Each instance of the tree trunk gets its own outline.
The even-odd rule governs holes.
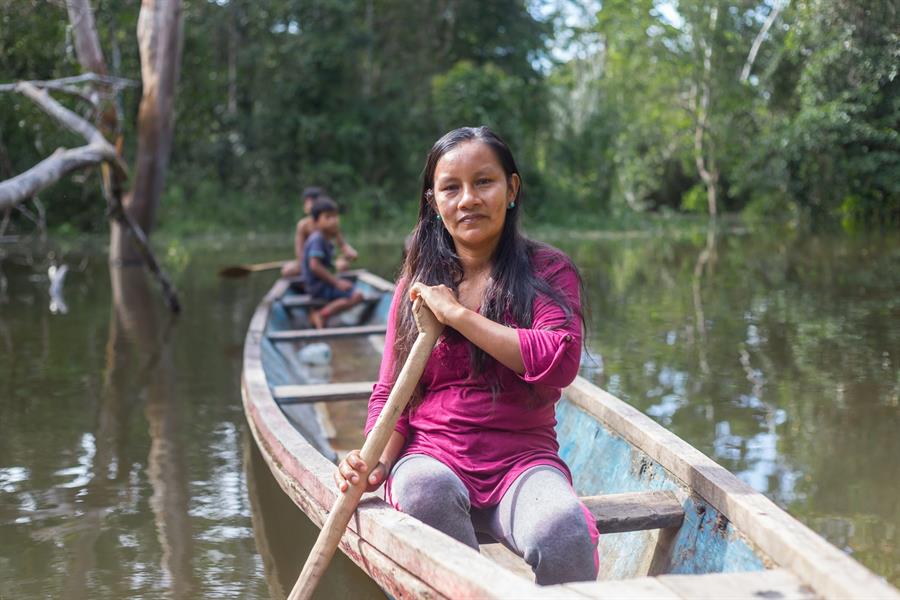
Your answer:
[[[237,116],[238,103],[237,99],[238,91],[238,49],[241,44],[240,35],[238,29],[238,22],[239,18],[238,9],[235,0],[232,0],[229,4],[228,19],[227,53],[228,65],[228,79],[226,113],[229,118],[233,119]],[[231,121],[230,126],[235,128],[235,123]]]
[[[143,0],[138,22],[137,33],[142,69],[143,93],[138,116],[138,146],[131,190],[124,198],[124,207],[145,232],[149,234],[155,223],[155,217],[163,187],[172,143],[174,99],[179,70],[182,40],[182,0]],[[131,264],[141,259],[131,243],[128,230],[114,221],[111,228],[110,260],[117,264]]]
[[[89,0],[66,0],[66,4],[70,22],[73,28],[76,54],[80,64],[84,70],[101,75],[107,75],[107,68],[97,34],[95,22]]]
[[[716,219],[718,211],[718,200],[717,196],[719,175],[715,160],[712,141],[708,139],[709,116],[712,90],[712,55],[713,37],[716,30],[718,7],[714,6],[710,12],[709,40],[704,39],[703,34],[698,34],[699,47],[703,50],[703,68],[699,93],[695,93],[695,113],[696,121],[694,139],[695,161],[699,174],[707,189],[708,211],[711,219]]]
[[[89,0],[66,0],[67,9],[74,33],[76,54],[83,70],[89,73],[93,73],[104,77],[108,74],[108,70],[99,40],[93,15]],[[105,138],[115,143],[120,131],[120,124],[112,101],[113,89],[108,82],[94,82],[94,88],[101,92],[100,97],[104,99],[104,105],[100,107],[101,112],[100,129]]]

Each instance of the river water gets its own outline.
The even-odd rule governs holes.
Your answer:
[[[291,244],[285,240],[234,240],[163,244],[162,254],[181,294],[185,312],[173,321],[161,309],[156,286],[134,270],[116,271],[113,282],[101,246],[67,242],[31,249],[0,247],[0,568],[0,598],[280,597],[289,589],[316,531],[284,498],[253,447],[243,417],[238,386],[243,338],[251,313],[275,276],[260,273],[239,281],[218,279],[220,265],[278,259]],[[766,231],[673,234],[570,235],[548,240],[568,251],[583,271],[591,312],[588,341],[594,359],[585,362],[584,375],[645,412],[732,471],[874,571],[900,586],[900,238]],[[377,589],[344,559],[329,572],[322,597],[378,597]],[[358,243],[363,266],[389,277],[400,259],[397,242]],[[68,268],[61,300],[50,306],[47,249]]]

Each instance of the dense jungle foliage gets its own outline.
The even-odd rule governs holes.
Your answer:
[[[304,185],[321,184],[349,208],[346,218],[356,225],[409,219],[425,154],[433,141],[446,130],[467,123],[496,127],[516,151],[526,184],[528,211],[536,221],[597,227],[644,212],[707,212],[707,186],[697,165],[714,171],[719,212],[805,221],[839,222],[848,228],[900,225],[900,3],[896,0],[739,0],[606,0],[602,3],[500,0],[424,0],[413,2],[374,0],[184,0],[184,39],[173,151],[159,225],[170,232],[283,228],[299,214],[298,194]],[[45,0],[0,0],[0,81],[62,77],[78,73],[64,2]],[[0,179],[25,170],[59,146],[77,142],[20,95],[0,93]],[[41,195],[51,228],[100,231],[106,224],[96,171],[67,178]],[[135,31],[138,3],[101,0],[93,3],[106,58],[119,76],[140,80]],[[120,98],[124,121],[133,128],[140,95],[136,87]],[[126,132],[125,154],[133,153],[134,136]],[[777,15],[764,36],[759,35],[772,11]]]

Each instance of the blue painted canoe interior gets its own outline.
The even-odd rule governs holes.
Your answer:
[[[657,530],[601,535],[599,550],[601,561],[601,579],[619,579],[661,573],[693,574],[763,570],[766,565],[722,514],[700,498],[691,495],[684,503],[685,517],[683,524],[670,540]],[[557,408],[557,430],[561,455],[571,469],[576,490],[581,496],[634,492],[686,489],[674,476],[643,452],[606,427],[594,417],[563,397]]]

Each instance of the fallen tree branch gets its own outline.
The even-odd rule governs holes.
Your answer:
[[[42,110],[67,129],[81,136],[90,144],[107,145],[114,155],[114,148],[93,125],[52,98],[46,90],[38,88],[27,82],[16,83],[14,90],[35,102]]]
[[[97,83],[106,85],[115,88],[138,87],[139,83],[133,80],[119,77],[104,75],[99,75],[95,73],[86,73],[81,75],[49,80],[35,80],[4,84],[0,84],[0,91],[16,91],[16,87],[22,83],[26,83],[41,89],[58,89],[62,87],[76,84],[89,83]]]
[[[29,82],[19,82],[11,84],[0,84],[0,92],[17,91],[17,86],[23,83],[27,83],[39,89],[46,89],[65,93],[79,98],[93,106],[96,110],[100,102],[100,97],[96,90],[89,87],[84,89],[75,85],[60,84],[56,82]]]
[[[56,182],[69,172],[89,165],[107,162],[123,177],[127,177],[127,170],[113,147],[96,128],[88,122],[53,99],[46,90],[39,89],[27,82],[19,82],[14,89],[34,101],[43,110],[66,128],[83,137],[88,141],[88,145],[72,149],[60,149],[30,169],[10,179],[0,182],[0,210],[14,206]]]
[[[10,179],[0,182],[0,210],[13,207],[60,180],[65,175],[75,170],[88,166],[95,165],[105,160],[109,160],[109,155],[104,150],[93,145],[89,145],[70,149],[59,149],[50,156],[28,170]]]

